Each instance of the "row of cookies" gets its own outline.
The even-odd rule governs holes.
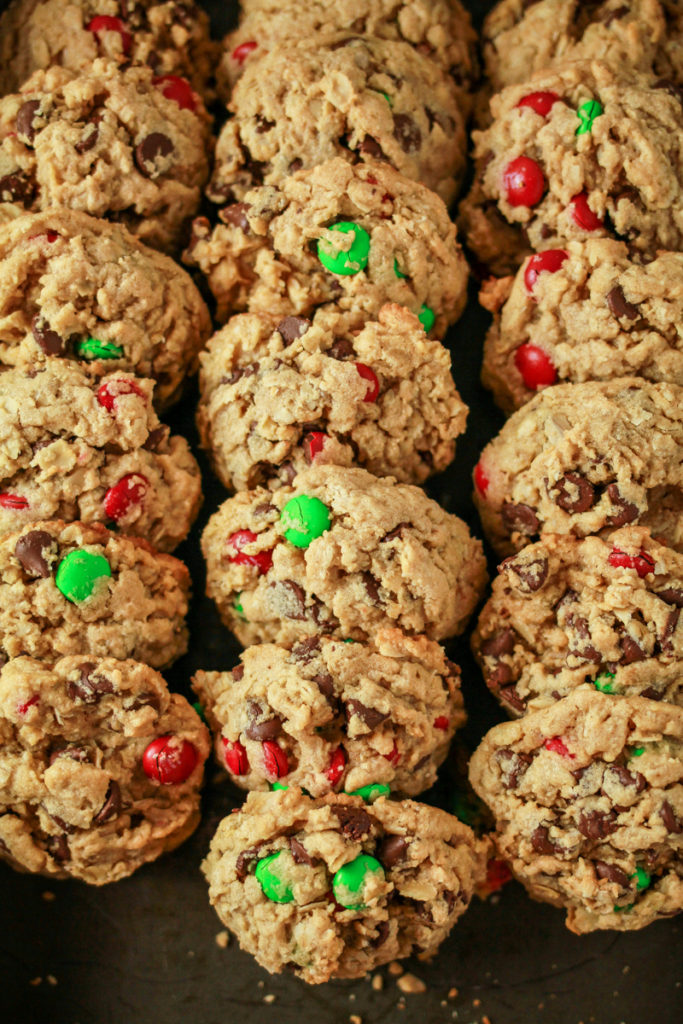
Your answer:
[[[515,82],[491,99],[490,116],[478,111],[484,129],[474,133],[477,171],[470,194],[461,207],[461,222],[482,269],[512,276],[486,281],[480,298],[495,316],[484,349],[483,380],[511,418],[484,451],[474,473],[475,498],[488,539],[504,559],[472,639],[489,688],[516,722],[492,728],[471,760],[470,781],[496,817],[495,844],[532,896],[567,909],[567,925],[577,933],[603,928],[634,929],[683,910],[680,833],[683,829],[683,709],[681,705],[681,469],[682,465],[678,215],[681,174],[673,133],[680,118],[680,98],[674,80],[657,81],[651,68],[673,44],[664,44],[662,5],[582,5],[541,1],[534,5],[500,3],[488,17],[485,53],[492,87]],[[541,70],[531,79],[523,61]]]

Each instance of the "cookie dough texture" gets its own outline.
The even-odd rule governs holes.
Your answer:
[[[228,108],[232,115],[217,138],[215,167],[206,194],[215,202],[243,199],[252,186],[277,184],[297,169],[312,167],[338,155],[353,164],[370,158],[386,160],[409,179],[422,182],[449,203],[455,196],[464,174],[466,147],[464,120],[455,85],[447,73],[407,43],[338,33],[289,41],[273,49],[248,66],[236,85]]]
[[[202,866],[209,885],[210,900],[224,924],[235,933],[243,949],[254,955],[260,964],[273,973],[289,970],[313,985],[333,978],[358,978],[380,965],[416,952],[433,953],[470,902],[475,887],[484,877],[488,842],[476,839],[471,830],[446,812],[408,800],[396,803],[381,799],[366,808],[360,799],[336,794],[314,800],[294,788],[284,792],[250,794],[240,810],[221,821]],[[364,906],[347,910],[331,900],[332,881],[337,871],[364,853],[380,861],[383,867],[364,887]],[[293,898],[288,904],[268,901],[254,873],[258,860],[277,852],[277,874],[290,885]]]
[[[187,631],[185,625],[190,581],[186,565],[169,555],[157,553],[146,541],[115,535],[100,525],[54,521],[35,524],[0,539],[0,653],[11,659],[23,654],[48,661],[63,655],[86,654],[97,657],[134,658],[157,668],[168,666],[187,650]],[[90,595],[82,600],[69,600],[56,585],[55,575],[64,558],[75,553],[107,560],[111,574],[97,577]]]
[[[200,100],[196,113],[167,98],[149,68],[133,67],[121,71],[112,63],[99,58],[86,70],[77,73],[58,66],[35,72],[18,93],[0,99],[0,200],[14,210],[38,211],[55,205],[123,222],[142,242],[171,253],[185,242],[187,228],[200,203],[202,188],[207,180],[210,151],[209,118]]]
[[[352,791],[378,783],[411,797],[427,789],[436,781],[436,770],[446,756],[453,734],[465,721],[459,669],[446,659],[440,646],[424,637],[410,637],[395,629],[380,629],[371,641],[350,643],[320,635],[312,636],[288,648],[270,643],[247,648],[233,672],[198,672],[192,681],[214,735],[216,759],[230,770],[225,751],[240,743],[248,761],[242,774],[230,771],[235,783],[246,789],[267,789],[272,778],[264,762],[264,742],[276,742],[287,759],[288,771],[279,778],[289,786],[300,786],[316,797],[334,790]]]
[[[436,641],[462,631],[487,581],[481,543],[471,537],[465,523],[441,509],[417,487],[397,483],[391,478],[376,478],[364,470],[315,465],[299,474],[293,484],[271,492],[263,488],[242,492],[225,502],[209,521],[202,537],[202,549],[207,562],[207,594],[214,599],[222,618],[244,645],[265,641],[292,642],[308,634],[328,633],[346,639],[366,640],[380,627],[395,626],[410,634],[425,634]],[[297,547],[286,538],[288,518],[280,512],[291,498],[314,498],[326,507],[330,526],[306,547]],[[254,540],[239,534],[237,549],[233,540],[238,531],[250,531]]]
[[[174,261],[140,243],[123,226],[65,209],[53,209],[33,215],[24,215],[0,228],[0,364],[34,368],[51,355],[77,360],[96,378],[120,370],[156,380],[154,399],[158,409],[164,409],[180,397],[185,378],[197,369],[198,352],[212,331],[209,312],[191,278]],[[106,359],[89,350],[85,358],[78,350],[92,337],[107,346]]]
[[[472,639],[472,647],[490,689],[509,713],[516,715],[551,704],[580,687],[592,687],[617,696],[638,696],[683,705],[683,623],[679,623],[683,597],[683,556],[653,540],[645,528],[628,526],[613,532],[608,538],[548,535],[502,563]]]
[[[3,93],[17,92],[33,72],[58,64],[74,71],[86,70],[97,57],[107,58],[122,66],[131,64],[150,67],[156,76],[173,75],[185,77],[201,95],[210,97],[215,46],[209,38],[209,20],[202,8],[192,2],[160,2],[156,0],[39,0],[14,0],[0,20],[0,87]],[[101,16],[118,18],[124,31],[106,30],[90,31],[88,27],[93,19]]]
[[[681,549],[681,456],[683,449],[683,389],[675,385],[625,378],[613,381],[558,385],[542,392],[511,416],[495,439],[484,449],[479,463],[474,497],[485,531],[498,554],[506,555],[518,550],[542,532],[585,536],[632,523],[650,527],[652,534],[677,549]],[[482,474],[486,484],[482,494]]]
[[[76,364],[53,359],[35,369],[21,367],[0,372],[0,535],[13,532],[32,522],[51,519],[115,524],[118,531],[146,538],[159,550],[171,551],[187,536],[201,504],[201,474],[185,438],[169,435],[168,428],[160,424],[152,406],[153,382],[118,373],[93,382]]]
[[[462,91],[462,101],[466,102],[466,92],[472,85],[477,76],[476,38],[469,14],[458,0],[330,0],[314,0],[303,5],[288,0],[283,3],[272,0],[249,0],[241,5],[243,13],[239,27],[223,39],[223,54],[217,73],[218,86],[223,96],[228,96],[231,88],[250,61],[258,59],[275,45],[321,34],[345,32],[408,43],[449,73]],[[250,43],[258,44],[245,52]]]
[[[468,268],[457,239],[456,230],[442,201],[426,187],[405,178],[385,163],[375,161],[353,165],[338,157],[317,167],[290,176],[276,186],[263,186],[246,191],[243,203],[231,203],[219,211],[219,224],[212,229],[206,218],[196,218],[185,260],[201,269],[216,300],[218,321],[223,322],[229,313],[246,310],[285,315],[308,315],[316,306],[333,301],[345,310],[361,309],[374,314],[387,302],[397,303],[419,314],[425,305],[435,314],[434,333],[439,338],[462,313],[466,300]],[[325,267],[318,257],[318,241],[342,253],[352,240],[348,232],[329,228],[338,223],[354,223],[370,236],[367,265],[354,274],[336,274]]]
[[[467,412],[451,377],[449,352],[440,342],[429,339],[416,316],[400,306],[386,305],[375,318],[341,312],[335,308],[319,309],[312,320],[253,313],[235,316],[211,340],[201,358],[199,428],[203,446],[208,450],[215,471],[226,487],[240,490],[290,477],[311,463],[358,464],[378,475],[391,475],[404,482],[421,483],[432,473],[445,468],[454,459],[455,437],[464,431]]]
[[[11,661],[0,671],[0,856],[17,869],[58,878],[76,878],[97,886],[119,880],[183,842],[200,823],[199,794],[205,760],[211,748],[208,732],[182,695],[170,694],[160,674],[139,662],[71,656],[49,664],[22,656]],[[164,786],[146,776],[141,758],[148,744],[160,736],[174,736],[178,742],[192,743],[198,762],[185,782]]]
[[[481,263],[489,264],[494,273],[514,271],[530,246],[534,250],[560,247],[567,241],[612,235],[628,242],[636,253],[653,258],[658,249],[679,250],[683,247],[683,155],[678,144],[681,116],[681,97],[665,83],[657,88],[649,77],[623,72],[598,61],[575,63],[541,73],[498,94],[491,102],[493,122],[487,130],[474,133],[476,170],[474,187],[461,206],[461,223],[469,246]],[[543,174],[543,193],[533,206],[512,204],[504,183],[505,170],[520,156],[533,161]],[[544,116],[528,106],[517,106],[524,97],[538,91],[555,93],[558,99]],[[577,113],[578,108],[596,100],[603,108],[588,131],[576,134],[585,122]],[[575,218],[577,196],[586,201],[588,209]],[[509,226],[517,230],[516,252]],[[593,227],[591,214],[603,224]],[[509,225],[500,229],[500,217]]]
[[[555,368],[558,382],[579,382],[631,376],[683,385],[683,256],[677,252],[660,252],[655,259],[644,264],[635,261],[624,243],[602,238],[568,243],[563,251],[567,255],[558,270],[541,272],[529,289],[524,276],[534,271],[527,261],[514,278],[491,282],[484,286],[481,300],[495,315],[485,341],[482,381],[493,392],[496,402],[508,413],[521,406],[535,394],[525,383],[514,361],[519,347],[527,343],[543,350]]]
[[[533,898],[566,908],[568,929],[579,934],[600,929],[636,930],[658,919],[675,915],[683,909],[682,847],[683,823],[683,708],[636,697],[613,697],[598,693],[576,692],[553,706],[491,729],[474,755],[470,767],[471,782],[480,797],[490,806],[497,820],[496,846]]]

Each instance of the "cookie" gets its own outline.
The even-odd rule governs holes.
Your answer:
[[[152,69],[133,67],[119,71],[116,65],[98,57],[87,70],[76,72],[57,66],[35,72],[18,93],[0,98],[0,201],[20,211],[36,211],[58,206],[120,221],[142,241],[157,249],[173,252],[185,242],[188,225],[198,208],[209,168],[210,120],[198,96],[194,111],[168,95],[163,82],[156,85]]]
[[[476,167],[474,188],[461,209],[461,223],[469,246],[482,264],[499,247],[495,273],[514,271],[525,256],[527,241],[533,250],[562,248],[566,241],[608,236],[624,239],[640,257],[654,257],[658,249],[679,250],[683,247],[683,154],[678,144],[681,119],[681,96],[665,87],[653,87],[653,79],[595,61],[574,63],[542,72],[497,94],[490,103],[494,123],[484,131],[474,133]],[[518,230],[518,255],[515,259],[509,229],[500,231],[499,217]]]
[[[471,760],[470,779],[479,796],[490,806],[497,820],[496,846],[533,898],[567,909],[567,928],[578,934],[603,929],[636,930],[658,919],[675,915],[683,908],[681,858],[683,827],[683,708],[638,697],[615,699],[602,693],[578,691],[549,707],[496,727],[487,734]]]
[[[683,600],[683,556],[653,540],[645,528],[626,526],[606,538],[548,534],[502,563],[472,639],[472,647],[490,689],[511,715],[521,714],[553,703],[580,687],[589,687],[619,697],[641,696],[683,705],[683,623],[678,624]]]
[[[34,71],[58,64],[75,71],[86,70],[99,55],[124,66],[129,64],[150,67],[158,78],[168,76],[163,86],[191,105],[193,97],[186,82],[178,81],[178,76],[188,79],[194,89],[206,98],[211,98],[213,67],[216,56],[216,45],[210,40],[208,15],[191,0],[167,2],[160,0],[70,0],[67,6],[62,0],[14,0],[0,19],[0,88],[3,94],[17,91]]]
[[[445,204],[427,188],[403,177],[385,163],[370,162],[353,165],[338,157],[310,170],[288,177],[278,185],[250,189],[242,203],[230,203],[219,211],[220,224],[212,228],[206,218],[196,218],[185,261],[201,269],[216,300],[218,321],[224,322],[229,313],[247,310],[283,315],[307,316],[320,304],[335,302],[342,309],[376,313],[388,301],[410,308],[438,338],[460,316],[466,304],[468,269]]]
[[[542,532],[584,536],[635,523],[650,527],[652,534],[679,551],[683,543],[682,518],[683,389],[676,385],[626,378],[613,381],[558,385],[544,390],[510,417],[496,438],[487,445],[474,472],[475,498],[485,532],[498,554],[506,555],[518,550]]]
[[[451,75],[461,90],[462,102],[467,103],[467,94],[477,77],[476,37],[469,14],[458,0],[328,0],[314,0],[303,5],[289,0],[283,3],[276,0],[245,0],[240,26],[224,38],[222,58],[217,70],[218,90],[226,100],[234,84],[251,61],[259,59],[275,45],[337,32],[352,32],[361,35],[409,43]]]
[[[396,629],[380,629],[368,642],[349,642],[315,634],[291,646],[264,644],[247,648],[233,672],[198,672],[192,680],[213,733],[216,758],[242,789],[265,789],[278,778],[288,786],[300,786],[315,797],[339,789],[354,793],[372,785],[414,796],[434,784],[437,769],[446,756],[454,731],[465,723],[459,668],[446,659],[440,646],[424,637],[409,637]]]
[[[97,657],[134,658],[159,669],[169,665],[186,651],[187,643],[186,616],[190,581],[186,565],[171,556],[157,553],[146,541],[112,534],[99,524],[52,522],[37,523],[0,539],[0,659],[15,658],[24,654],[47,661],[64,655],[85,654]]]
[[[471,536],[463,521],[443,510],[417,487],[397,483],[391,478],[377,478],[362,469],[321,465],[300,472],[293,484],[271,492],[263,488],[242,492],[225,502],[209,521],[202,537],[202,550],[207,563],[207,594],[215,601],[222,618],[244,646],[268,640],[283,644],[320,632],[347,639],[365,640],[382,627],[395,626],[410,634],[424,634],[436,641],[462,632],[487,580],[481,544]]]
[[[155,379],[154,401],[158,409],[165,409],[180,397],[186,377],[196,371],[198,352],[212,331],[208,310],[189,275],[168,257],[141,244],[123,226],[72,211],[54,209],[39,214],[23,216],[0,228],[0,364],[35,368],[54,356],[76,360],[96,378],[121,371]]]
[[[285,479],[311,464],[359,465],[378,475],[391,475],[404,482],[421,483],[432,473],[442,470],[454,459],[455,437],[464,431],[467,414],[450,374],[450,353],[439,342],[429,339],[416,316],[400,306],[386,305],[374,319],[362,314],[343,313],[333,306],[318,310],[312,320],[255,313],[238,315],[213,337],[201,357],[200,400],[197,419],[203,446],[208,450],[214,470],[227,488],[241,490]]]
[[[162,676],[144,664],[110,658],[95,659],[81,655],[61,658],[51,665],[25,656],[11,660],[0,672],[0,858],[18,869],[59,878],[76,878],[97,886],[119,880],[183,842],[200,823],[199,799],[204,763],[211,748],[208,732],[183,696],[169,693]]]
[[[442,810],[411,801],[393,802],[380,798],[367,809],[360,798],[336,794],[314,800],[293,787],[286,792],[250,793],[242,808],[221,821],[202,868],[209,885],[210,900],[222,922],[234,932],[242,948],[273,974],[286,969],[312,985],[334,978],[359,978],[379,965],[415,953],[432,954],[470,903],[475,886],[484,878],[488,843],[477,839],[469,828]]]
[[[485,341],[482,383],[491,390],[497,403],[508,413],[528,402],[535,392],[557,382],[599,380],[631,376],[683,385],[683,254],[661,251],[653,261],[642,264],[633,259],[625,243],[602,238],[568,243],[565,248],[545,251],[530,257],[514,278],[485,284],[479,300],[495,315]]]
[[[244,200],[246,193],[256,185],[277,185],[296,170],[313,167],[336,156],[355,164],[370,159],[386,161],[407,177],[423,183],[448,203],[454,198],[465,171],[466,143],[463,114],[455,85],[446,72],[407,43],[340,33],[290,40],[273,48],[247,67],[234,89],[228,109],[232,115],[218,136],[214,169],[206,194],[216,203]]]
[[[0,535],[13,532],[39,520],[57,519],[107,523],[122,533],[142,536],[159,550],[171,551],[187,536],[201,504],[201,474],[185,438],[169,435],[168,428],[160,424],[152,407],[153,382],[121,374],[108,375],[100,382],[89,378],[77,364],[53,358],[35,368],[21,367],[0,372]]]

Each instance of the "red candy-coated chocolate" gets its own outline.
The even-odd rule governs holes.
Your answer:
[[[241,65],[246,60],[250,53],[258,47],[257,41],[245,41],[234,49],[231,55],[231,58]]]
[[[101,32],[112,31],[117,32],[121,35],[122,46],[124,54],[128,54],[132,41],[132,36],[126,29],[122,20],[117,17],[104,15],[98,15],[91,19],[86,28],[95,34]]]
[[[267,775],[272,778],[281,778],[285,776],[289,773],[289,765],[287,757],[285,753],[275,741],[267,740],[262,743],[265,770]]]
[[[476,489],[483,499],[485,498],[490,484],[490,481],[480,461],[475,467],[473,476]]]
[[[329,765],[325,773],[327,779],[333,788],[338,784],[342,777],[347,761],[344,749],[340,746],[332,754]]]
[[[163,785],[171,785],[183,783],[192,773],[197,763],[198,758],[196,750],[192,743],[186,740],[177,741],[173,735],[160,736],[151,742],[144,751],[142,759],[142,767],[147,776]]]
[[[569,255],[565,250],[556,249],[554,250],[548,250],[534,255],[528,260],[524,275],[524,279],[527,291],[531,294],[540,273],[546,271],[550,273],[554,273],[558,271]]]
[[[529,343],[525,343],[516,350],[514,358],[515,365],[523,379],[524,385],[532,391],[555,383],[557,379],[557,372],[551,359],[542,349]]]
[[[35,235],[29,236],[29,240],[33,240],[45,238],[49,244],[53,243],[60,237],[59,233],[53,230],[47,230],[46,232],[37,234]]]
[[[97,400],[107,411],[111,412],[114,408],[117,399],[120,395],[127,394],[136,394],[140,397],[144,397],[143,393],[140,389],[133,381],[125,380],[117,380],[100,385],[97,394]],[[116,384],[116,393],[112,392],[111,387]]]
[[[449,721],[448,717],[444,716],[438,716],[434,721],[434,727],[439,730],[443,731],[447,731],[449,727]]]
[[[314,431],[307,434],[305,441],[307,446],[308,459],[312,462],[317,454],[322,452],[327,435],[323,432],[318,431]]]
[[[222,737],[222,741],[224,752],[224,757],[226,765],[231,774],[239,776],[247,775],[249,769],[249,763],[247,753],[245,747],[238,741],[231,741]]]
[[[529,94],[521,99],[517,105],[519,107],[530,107],[537,113],[542,116],[546,116],[550,111],[555,102],[559,101],[560,97],[556,93],[549,91],[540,91]]]
[[[597,216],[590,207],[588,203],[588,196],[586,192],[582,192],[573,197],[570,203],[572,210],[572,218],[577,225],[587,231],[596,231],[604,226],[603,220]]]
[[[545,741],[544,744],[545,749],[559,754],[564,757],[574,759],[575,755],[571,753],[563,741],[560,737],[553,737]]]
[[[607,560],[611,566],[635,569],[639,577],[643,578],[654,571],[656,562],[653,558],[642,551],[637,555],[633,556],[614,547]]]
[[[126,516],[133,506],[142,504],[149,488],[149,481],[142,474],[127,474],[106,492],[103,503],[106,516],[111,520],[118,521]]]
[[[382,756],[387,760],[394,766],[398,764],[401,758],[396,741],[395,740],[393,744],[392,751],[388,754]]]
[[[361,363],[356,363],[355,365],[358,372],[361,377],[368,382],[368,387],[365,395],[363,401],[370,403],[375,402],[379,394],[380,387],[378,379],[373,370],[365,364]]]
[[[18,714],[22,716],[26,715],[29,709],[39,703],[40,697],[36,694],[28,700],[26,702],[18,704],[16,709]]]
[[[545,178],[543,172],[538,163],[526,156],[520,156],[511,161],[503,171],[503,183],[507,200],[513,206],[520,206],[533,207],[539,203],[545,191]]]
[[[236,564],[241,564],[252,565],[259,569],[260,574],[265,574],[272,567],[272,551],[264,551],[253,554],[249,554],[241,550],[244,546],[257,540],[257,534],[247,529],[234,532],[228,539],[228,544],[232,546],[236,553],[234,556],[230,556],[229,560]]]
[[[487,865],[487,872],[486,887],[491,893],[499,890],[512,879],[512,874],[506,862],[498,859],[491,859]]]
[[[26,498],[12,493],[0,493],[0,507],[13,510],[23,510],[29,507],[29,503]]]
[[[166,75],[153,79],[153,85],[160,88],[163,95],[168,99],[173,101],[182,109],[187,109],[195,112],[197,106],[195,94],[191,86],[187,80],[181,77],[173,75]]]

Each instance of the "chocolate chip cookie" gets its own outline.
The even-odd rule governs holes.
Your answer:
[[[429,788],[436,780],[436,770],[446,756],[454,731],[465,723],[459,668],[446,659],[440,646],[424,637],[410,637],[395,629],[380,629],[371,640],[351,643],[316,634],[288,647],[268,643],[247,648],[233,672],[198,672],[192,681],[214,735],[215,757],[242,789],[265,789],[275,780],[301,787],[316,797],[337,789],[352,792],[375,786],[413,796]]]
[[[190,219],[196,213],[207,177],[210,151],[209,119],[198,97],[196,111],[167,95],[163,84],[156,83],[151,68],[131,67],[120,71],[112,62],[97,58],[87,70],[76,72],[57,66],[35,72],[18,93],[0,98],[0,202],[20,211],[36,211],[58,206],[121,221],[142,241],[156,248],[173,253],[184,243]]]
[[[638,255],[653,258],[659,249],[680,251],[683,247],[683,153],[678,145],[682,99],[677,90],[656,86],[652,78],[595,61],[579,62],[541,72],[522,84],[511,86],[493,98],[491,105],[493,122],[487,130],[474,133],[476,166],[474,188],[461,207],[461,222],[468,244],[480,262],[497,273],[514,271],[529,250],[561,248],[567,241],[609,236],[626,240]]]
[[[613,381],[558,385],[541,392],[513,415],[483,453],[474,473],[475,499],[485,531],[496,551],[504,556],[518,550],[542,532],[583,536],[636,523],[650,527],[652,534],[679,551],[683,543],[682,516],[683,389],[676,385],[625,378]]]
[[[600,380],[631,376],[683,385],[683,254],[661,251],[653,261],[644,264],[634,261],[625,243],[603,238],[567,243],[564,248],[547,250],[531,256],[513,279],[501,279],[485,284],[479,300],[495,315],[485,341],[482,381],[492,392],[497,403],[508,413],[525,404],[536,391],[558,382]]]
[[[26,657],[13,658],[0,672],[0,857],[18,869],[60,878],[76,878],[97,886],[117,880],[182,843],[199,824],[199,795],[204,763],[211,747],[208,732],[183,696],[170,694],[161,675],[140,662],[73,656],[49,664]]]
[[[488,686],[510,714],[516,715],[553,703],[579,687],[591,687],[615,697],[640,696],[683,705],[683,623],[679,623],[683,597],[683,556],[653,540],[646,528],[626,526],[604,538],[549,534],[501,563],[491,596],[482,610],[471,644]]]
[[[201,7],[190,0],[71,0],[66,4],[61,0],[13,0],[0,21],[0,88],[3,93],[16,92],[34,71],[58,64],[75,71],[86,69],[99,55],[122,65],[130,64],[150,67],[158,78],[164,79],[163,88],[181,97],[189,107],[193,103],[192,89],[177,76],[184,76],[201,95],[210,98],[216,45],[210,41],[208,17]]]
[[[118,373],[94,382],[75,364],[53,358],[35,369],[22,367],[0,371],[0,536],[40,520],[57,519],[108,523],[123,533],[144,537],[162,551],[171,551],[187,536],[201,504],[201,478],[199,468],[184,437],[170,436],[168,428],[160,424],[152,406],[153,382]]]
[[[567,927],[578,934],[601,929],[636,930],[660,918],[676,915],[683,907],[682,849],[683,841],[683,708],[638,697],[615,698],[601,693],[578,691],[549,707],[491,729],[472,758],[469,777],[477,793],[491,808],[497,820],[496,845],[533,898],[567,909]]]
[[[414,952],[433,953],[468,906],[476,885],[484,878],[488,842],[476,839],[471,830],[443,810],[410,801],[392,802],[380,798],[367,809],[360,798],[334,794],[314,800],[293,787],[286,792],[250,793],[242,808],[221,821],[202,868],[209,884],[210,900],[224,924],[234,932],[242,947],[274,974],[286,969],[312,985],[334,978],[360,978],[375,967]]]
[[[374,314],[388,301],[404,306],[421,317],[423,324],[439,338],[463,311],[466,300],[468,269],[445,205],[435,194],[378,161],[353,165],[338,157],[308,171],[288,177],[278,185],[250,189],[241,203],[230,202],[218,212],[220,223],[212,228],[207,218],[196,218],[185,260],[202,271],[216,300],[218,321],[224,322],[229,313],[247,310],[283,315],[307,316],[320,304],[336,302],[342,310],[361,309]]]
[[[201,357],[199,431],[216,473],[227,487],[240,490],[285,479],[311,464],[361,465],[377,475],[391,475],[404,482],[421,483],[432,473],[445,468],[454,458],[455,437],[464,431],[467,413],[450,374],[450,353],[439,342],[429,339],[416,316],[401,306],[386,305],[376,317],[345,313],[332,306],[318,310],[312,320],[298,316],[281,317],[260,313],[239,314],[214,336]]]
[[[169,665],[186,651],[187,643],[186,616],[190,581],[186,565],[169,555],[158,553],[144,540],[115,535],[99,524],[52,522],[37,523],[0,539],[0,656],[3,660],[24,654],[44,660],[75,654],[85,654],[97,657],[134,658],[159,669]]]
[[[241,201],[255,185],[277,185],[297,169],[313,167],[338,155],[352,164],[370,159],[386,161],[407,177],[423,183],[449,203],[455,196],[464,174],[466,146],[463,114],[455,85],[446,72],[407,43],[341,33],[291,40],[270,50],[248,66],[235,86],[228,109],[232,115],[221,131],[216,146],[216,160],[207,193],[212,202]]]
[[[321,465],[300,472],[291,486],[284,485],[272,492],[263,488],[242,492],[225,502],[209,521],[202,537],[202,549],[207,562],[207,593],[216,603],[222,618],[244,645],[265,641],[290,643],[307,635],[324,633],[347,639],[366,640],[380,627],[397,626],[409,634],[425,634],[435,641],[462,632],[487,580],[481,544],[471,536],[463,521],[443,510],[417,487],[397,483],[391,478],[375,478],[363,469]]]
[[[0,364],[35,368],[54,356],[77,361],[95,378],[121,371],[155,379],[154,401],[159,410],[179,399],[186,377],[196,369],[198,352],[212,331],[208,310],[189,275],[169,258],[141,244],[123,226],[68,210],[54,209],[39,214],[22,216],[0,228]]]

